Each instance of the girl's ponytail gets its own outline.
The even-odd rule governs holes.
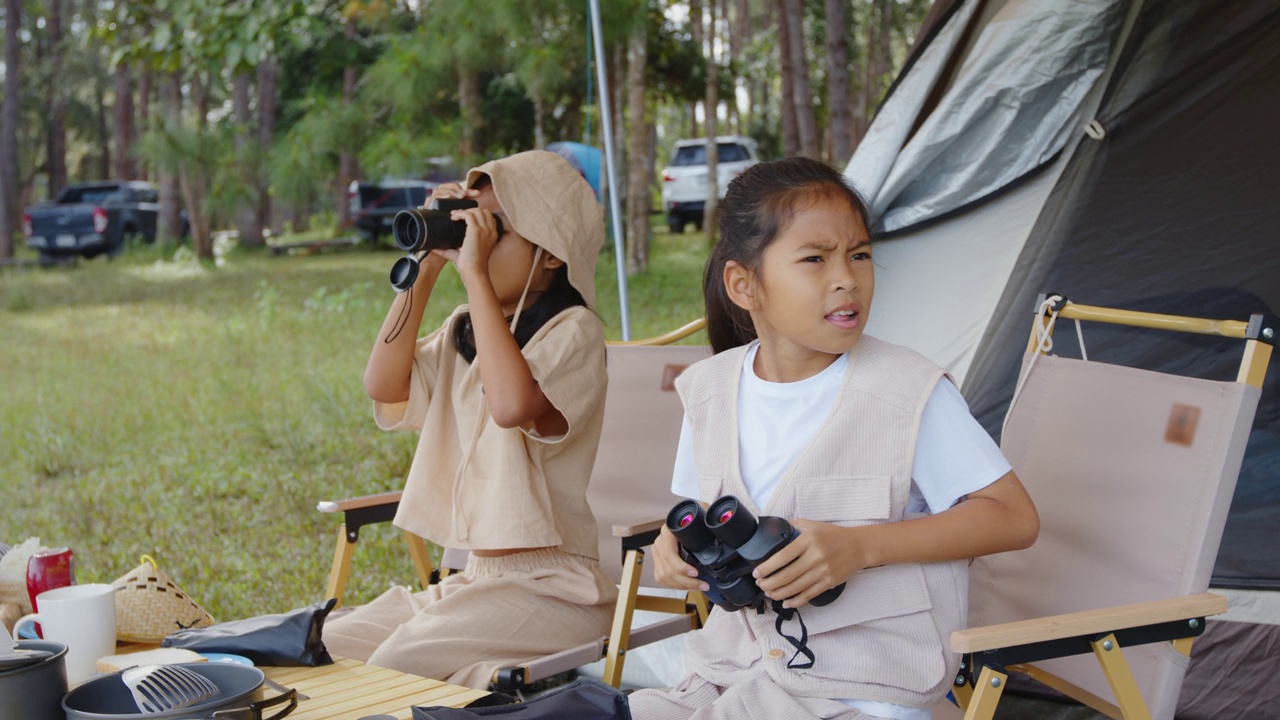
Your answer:
[[[710,256],[704,274],[704,302],[708,336],[714,354],[749,343],[757,337],[753,322],[748,312],[735,304],[728,296],[723,280],[725,264],[730,259],[722,243],[718,242]]]

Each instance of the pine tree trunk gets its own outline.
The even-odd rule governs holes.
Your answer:
[[[335,196],[338,225],[339,232],[346,232],[353,222],[348,201],[348,189],[352,181],[359,179],[358,159],[353,152],[341,152],[339,156],[338,179]],[[357,78],[357,68],[349,67],[343,71],[343,105],[349,107],[354,101]],[[349,44],[353,44],[356,36],[356,26],[353,18],[345,23],[344,36]]]
[[[135,142],[151,127],[150,106],[153,89],[153,77],[151,69],[144,65],[141,72],[138,89],[138,110],[137,115],[138,121],[135,125],[133,134],[131,138],[131,144]],[[154,175],[146,162],[135,163],[135,170],[138,179],[148,180]]]
[[[94,143],[100,150],[97,156],[98,166],[96,170],[92,171],[95,176],[103,178],[111,177],[112,164],[111,159],[111,133],[106,95],[107,89],[105,84],[100,77],[95,76],[93,83],[96,112],[96,124],[97,136]],[[63,170],[64,177],[66,176],[65,157],[65,135],[64,133]]]
[[[703,229],[710,247],[715,241],[717,230],[718,196],[718,109],[719,105],[718,88],[718,63],[715,52],[716,32],[716,0],[709,0],[708,5],[708,22],[706,36],[707,75],[705,120],[706,124],[706,140],[707,192],[703,217]]]
[[[545,107],[544,96],[540,89],[532,89],[531,94],[534,107],[534,143],[536,148],[544,148],[547,144],[544,119],[545,113]]]
[[[234,75],[232,98],[235,117],[235,149],[240,181],[244,188],[245,195],[236,211],[236,223],[239,236],[239,244],[243,247],[262,247],[264,242],[257,203],[258,193],[257,160],[261,151],[256,146],[256,133],[252,133],[251,90],[252,78],[246,70]]]
[[[794,156],[800,153],[800,143],[794,101],[794,72],[792,54],[790,48],[789,18],[786,6],[786,0],[777,0],[777,35],[780,65],[780,105],[782,116],[782,139],[784,156]]]
[[[5,34],[5,59],[4,102],[0,112],[0,257],[9,258],[14,257],[14,235],[18,227],[19,199],[18,141],[17,141],[20,99],[20,44],[19,33],[23,2],[19,0],[5,0],[6,13]]]
[[[791,100],[795,110],[797,132],[799,141],[799,153],[810,158],[820,158],[819,138],[812,103],[807,61],[805,53],[803,23],[803,0],[783,0],[787,18],[786,23],[787,43],[791,58],[792,82],[792,95]]]
[[[258,96],[258,141],[263,158],[270,158],[275,135],[276,118],[278,105],[278,84],[279,68],[275,58],[267,58],[260,63],[257,70]],[[268,167],[260,164],[257,178],[259,226],[271,229],[273,236],[277,234],[279,220],[275,216],[269,189]]]
[[[129,65],[121,61],[114,71],[113,137],[115,166],[113,172],[114,176],[123,180],[136,179],[131,152],[134,129],[133,91]]]
[[[689,16],[693,41],[699,52],[705,54],[703,18],[702,0],[689,0]],[[697,138],[702,136],[702,125],[697,121],[698,100],[690,101],[689,112],[691,132],[686,137],[691,138]]]
[[[734,21],[731,26],[731,61],[741,61],[746,48],[751,28],[750,4],[748,0],[735,0]],[[743,107],[738,107],[739,103],[736,94],[732,102],[737,111],[736,129],[739,134],[748,136],[751,132],[751,125],[754,109],[753,103],[755,79],[748,73],[738,75],[734,85],[743,89],[745,102]]]
[[[460,160],[463,166],[471,167],[479,151],[477,133],[483,121],[483,112],[482,97],[479,86],[479,72],[473,69],[465,68],[459,70],[458,84],[459,104],[462,122],[462,134],[459,148]]]
[[[206,261],[214,261],[210,211],[208,204],[210,170],[200,158],[187,158],[180,167],[178,175],[180,188],[187,211],[193,249],[198,259]],[[196,128],[198,136],[203,136],[206,131],[210,95],[209,90],[210,80],[195,72],[191,81],[191,98],[196,111]]]
[[[626,235],[627,273],[642,272],[648,268],[649,245],[649,233],[650,183],[646,175],[650,153],[648,145],[650,136],[645,97],[645,66],[647,62],[647,36],[645,23],[637,21],[633,29],[628,52],[628,114],[630,118],[628,133],[628,175],[626,201],[627,231]]]
[[[62,68],[65,51],[62,28],[64,0],[49,0],[47,23],[49,47],[49,70],[51,80],[47,88],[48,94],[46,143],[46,170],[48,174],[49,196],[54,197],[67,185],[66,144],[66,88],[69,78],[65,77]]]
[[[181,210],[179,181],[176,173],[162,170],[158,174],[159,180],[158,185],[159,199],[158,236],[165,242],[178,242],[182,233]],[[160,79],[160,100],[163,116],[163,123],[176,127],[180,121],[181,105],[181,76],[179,71],[162,75]]]
[[[868,125],[883,95],[885,79],[890,70],[891,56],[891,39],[893,19],[893,0],[874,0],[874,17],[868,20],[868,57],[864,87],[864,103]]]
[[[826,0],[826,38],[829,119],[831,136],[831,165],[842,169],[848,161],[852,152],[851,143],[850,99],[848,63],[848,45],[845,30],[847,26],[847,0]]]

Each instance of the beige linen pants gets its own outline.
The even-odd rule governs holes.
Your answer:
[[[736,682],[728,687],[719,687],[695,675],[688,675],[676,688],[638,690],[628,697],[632,720],[856,720],[872,717],[834,700],[792,696],[762,673],[744,682]]]
[[[599,570],[599,562],[550,548],[499,557],[470,557],[465,571],[447,577],[427,590],[415,594],[403,587],[393,588],[369,603],[324,624],[323,641],[330,652],[378,666],[485,690],[498,668],[527,662],[608,635],[617,589]]]

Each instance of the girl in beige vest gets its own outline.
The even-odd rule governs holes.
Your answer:
[[[800,534],[754,569],[753,578],[766,598],[761,611],[714,609],[705,628],[689,635],[686,649],[687,677],[671,691],[641,690],[630,696],[635,720],[703,718],[927,718],[955,675],[959,659],[946,647],[950,632],[965,625],[968,558],[1030,546],[1038,532],[1038,514],[1019,481],[940,368],[912,351],[863,335],[873,296],[874,272],[866,206],[839,173],[816,161],[794,158],[754,166],[733,181],[721,206],[720,237],[709,260],[704,283],[709,337],[716,355],[687,369],[676,383],[686,412],[673,480],[674,493],[707,502],[732,494],[753,514],[786,517]],[[656,578],[675,589],[708,589],[707,579],[682,560],[674,537],[665,527],[654,548]],[[816,606],[809,601],[844,583],[835,601]]]
[[[432,198],[472,198],[479,207],[452,212],[468,228],[460,250],[434,250],[423,256],[412,288],[394,299],[367,365],[364,381],[380,428],[422,431],[394,523],[440,545],[470,550],[468,566],[421,593],[395,587],[368,604],[326,623],[323,639],[333,653],[406,672],[478,688],[487,687],[496,668],[527,662],[607,634],[617,589],[599,569],[596,524],[585,498],[602,424],[605,386],[605,349],[601,322],[593,311],[595,262],[603,239],[602,211],[586,181],[560,155],[532,150],[471,169],[464,184],[446,184],[433,191]],[[439,329],[418,340],[416,331],[440,271],[452,261],[466,288],[468,303],[456,309]],[[495,218],[500,218],[505,232],[499,237]]]

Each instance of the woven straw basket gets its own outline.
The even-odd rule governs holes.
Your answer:
[[[32,612],[31,605],[25,582],[21,583],[0,583],[0,604],[14,604],[19,606],[23,614],[28,614]]]
[[[117,638],[122,641],[158,643],[169,634],[185,628],[210,626],[215,622],[212,616],[192,598],[187,595],[162,571],[151,557],[143,555],[140,565],[112,583],[116,590]]]

